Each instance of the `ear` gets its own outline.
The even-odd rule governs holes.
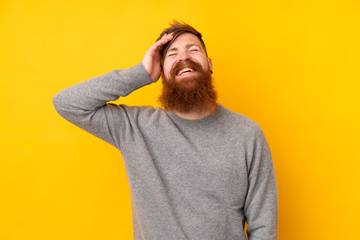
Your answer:
[[[210,69],[212,72],[213,66],[211,58],[208,58],[209,67],[209,71]]]

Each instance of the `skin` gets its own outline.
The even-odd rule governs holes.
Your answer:
[[[211,59],[207,57],[205,50],[204,50],[200,41],[194,34],[188,33],[184,33],[177,37],[175,41],[170,46],[166,54],[163,65],[163,72],[161,71],[160,52],[163,46],[173,38],[173,34],[165,35],[148,49],[142,61],[145,68],[153,82],[157,82],[162,74],[169,78],[171,69],[180,61],[183,61],[187,59],[191,59],[201,65],[204,70],[212,70],[212,63]],[[213,113],[216,109],[209,109],[203,112],[194,112],[184,113],[174,112],[177,116],[187,119],[194,120],[206,117]],[[189,72],[175,77],[175,81],[180,81],[185,78],[198,73],[195,72]]]
[[[160,61],[161,57],[160,52],[163,46],[173,38],[173,34],[165,34],[162,38],[153,44],[146,52],[142,61],[142,62],[152,81],[153,82],[157,82],[160,77],[161,73],[161,63]]]
[[[204,70],[209,71],[209,69],[212,69],[212,64],[211,59],[207,57],[205,50],[204,50],[200,41],[194,34],[188,33],[184,33],[177,38],[171,45],[168,50],[165,56],[163,67],[163,73],[168,79],[170,76],[170,72],[173,67],[180,61],[184,61],[188,59],[192,59],[195,63],[196,62],[200,64]],[[196,74],[196,72],[190,72],[176,77],[175,81],[181,81],[182,78]]]

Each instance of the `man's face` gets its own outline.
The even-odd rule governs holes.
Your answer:
[[[195,69],[201,67],[204,72],[212,71],[212,64],[210,59],[206,55],[206,53],[200,41],[194,34],[190,33],[184,33],[179,36],[175,40],[168,49],[164,59],[163,66],[163,73],[165,79],[170,79],[178,83],[185,80],[189,78],[197,77],[199,73],[200,69]],[[193,62],[193,64],[189,64],[189,62]]]
[[[169,48],[164,58],[162,78],[163,86],[163,90],[159,100],[165,109],[183,113],[208,111],[216,107],[216,93],[213,86],[211,72],[212,67],[211,60],[207,58],[206,54],[199,39],[194,35],[190,33],[184,33],[177,37]]]

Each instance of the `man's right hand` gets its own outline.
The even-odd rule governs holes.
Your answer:
[[[161,65],[160,61],[161,57],[160,52],[164,45],[168,42],[173,38],[173,34],[169,34],[164,34],[162,38],[156,42],[147,50],[143,59],[142,62],[152,81],[152,82],[156,82],[160,78],[161,72]]]

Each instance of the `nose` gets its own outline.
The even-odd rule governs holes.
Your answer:
[[[190,53],[189,55],[188,51],[183,51],[179,53],[179,59],[177,60],[181,61],[184,61],[190,58]]]

